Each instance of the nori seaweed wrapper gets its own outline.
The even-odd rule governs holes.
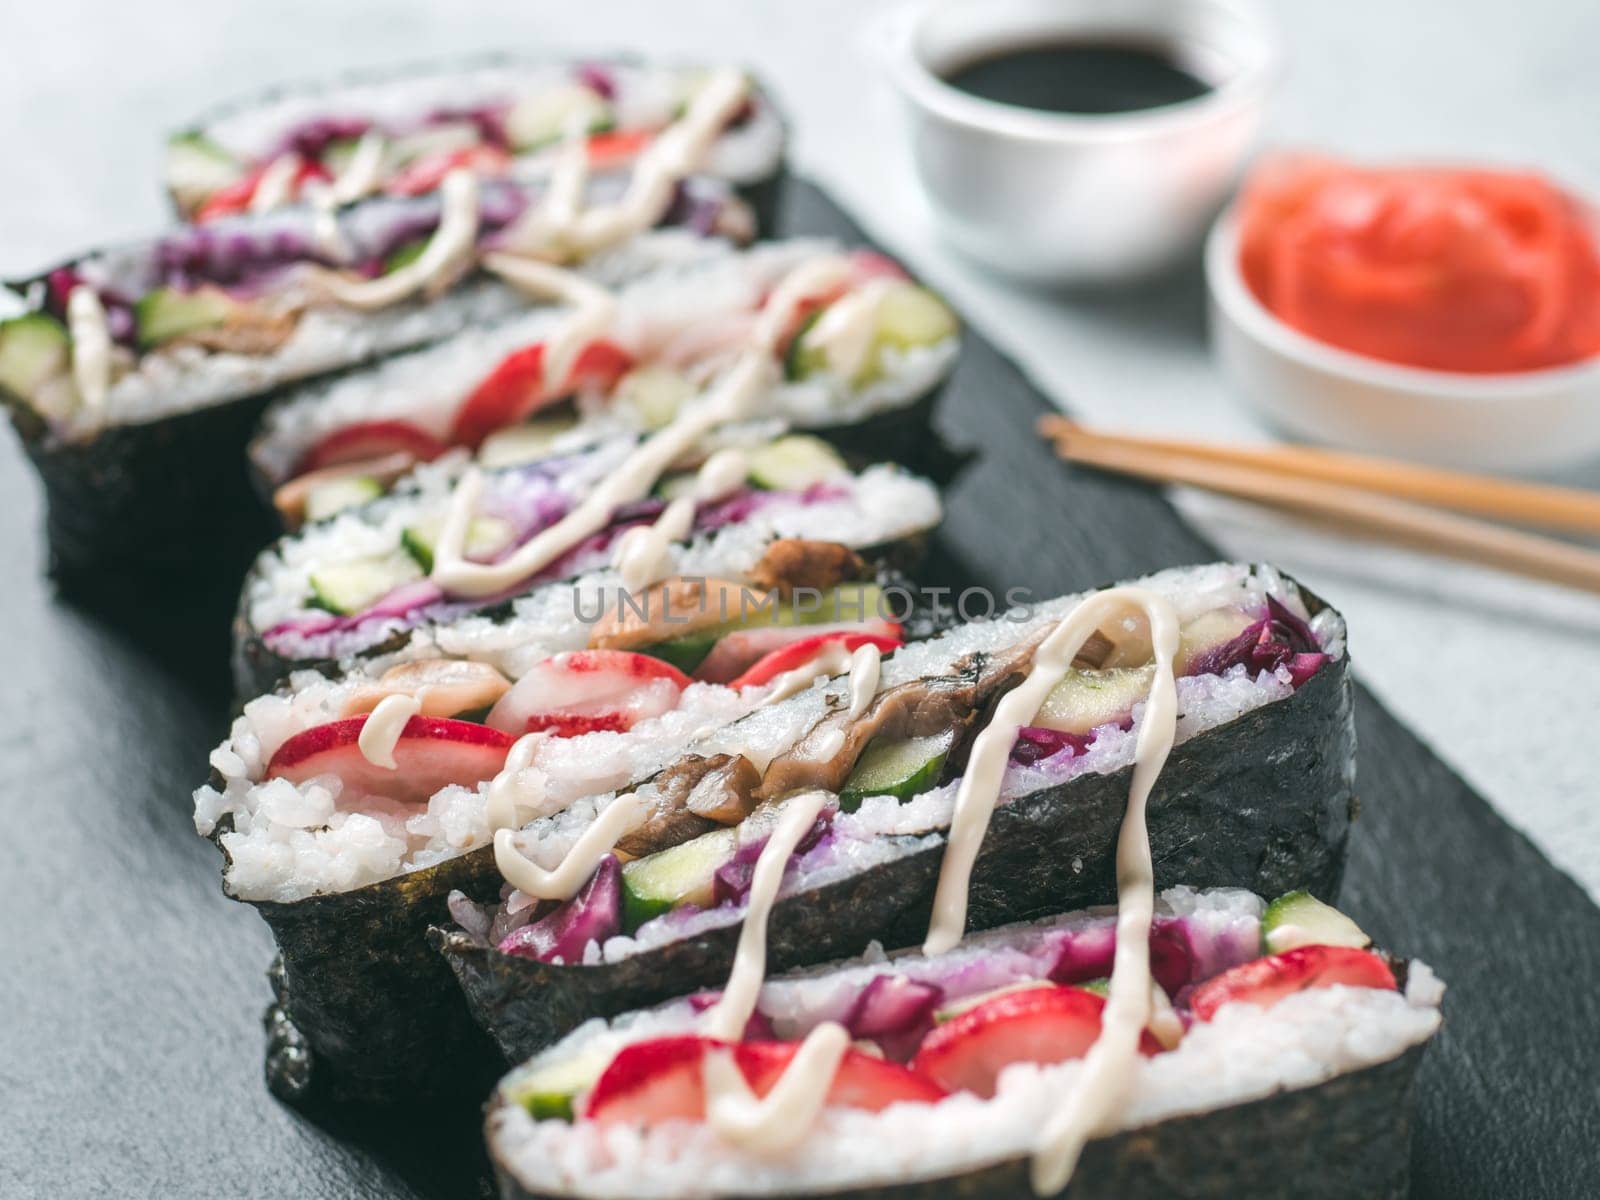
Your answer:
[[[1412,1047],[1391,1060],[1334,1077],[1323,1083],[1201,1113],[1176,1117],[1088,1142],[1065,1195],[1072,1200],[1234,1200],[1238,1197],[1295,1197],[1299,1200],[1400,1200],[1407,1195],[1415,1074],[1426,1044]],[[962,1174],[893,1185],[833,1190],[824,1194],[836,1200],[1035,1200],[1026,1160],[1012,1159]],[[547,1195],[526,1190],[496,1158],[497,1195],[503,1200],[536,1200]]]
[[[1336,894],[1355,808],[1353,694],[1346,656],[1328,663],[1290,697],[1266,705],[1175,746],[1151,796],[1147,815],[1157,886],[1242,887],[1269,897],[1302,887],[1322,896]],[[703,988],[719,987],[731,968],[740,928],[736,922],[610,963],[568,967],[507,955],[458,928],[430,930],[430,940],[449,959],[474,1014],[511,1062],[531,1057],[589,1017],[614,1015]],[[1131,766],[1111,775],[1088,773],[997,807],[974,869],[968,927],[974,931],[1114,900],[1115,847],[1131,779]],[[938,843],[836,882],[805,889],[778,900],[769,926],[768,965],[773,972],[860,954],[874,939],[890,949],[919,944],[926,932],[945,846]],[[1301,592],[1314,613],[1322,602]]]
[[[114,575],[169,580],[178,572],[236,572],[272,534],[273,522],[251,489],[242,454],[267,399],[266,395],[210,406],[149,422],[110,426],[88,441],[64,441],[52,435],[33,409],[11,400],[10,408],[22,445],[44,483],[51,573],[70,585]]]

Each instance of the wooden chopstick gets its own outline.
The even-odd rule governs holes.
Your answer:
[[[1059,451],[1065,446],[1150,451],[1180,455],[1187,459],[1248,467],[1284,474],[1298,480],[1319,480],[1511,522],[1595,535],[1600,533],[1600,494],[1581,489],[1527,483],[1356,454],[1294,445],[1232,447],[1208,443],[1092,431],[1062,416],[1052,415],[1040,419],[1040,432],[1055,442]]]
[[[1085,439],[1077,434],[1057,440],[1058,453],[1068,460],[1153,481],[1194,486],[1311,515],[1327,517],[1444,554],[1600,593],[1600,553],[1554,539],[1511,529],[1384,494],[1316,479],[1304,479],[1250,465],[1188,456],[1176,450],[1158,450]],[[1043,418],[1040,428],[1049,433],[1053,418]]]

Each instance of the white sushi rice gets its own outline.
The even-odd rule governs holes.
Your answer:
[[[440,340],[465,329],[496,322],[528,309],[529,301],[511,287],[481,277],[460,283],[438,299],[408,300],[370,313],[337,306],[307,307],[284,344],[264,354],[218,352],[180,343],[142,354],[113,380],[103,410],[91,411],[80,405],[54,427],[65,440],[90,438],[107,424],[135,425],[261,393],[292,382]],[[616,286],[632,278],[704,254],[718,243],[677,228],[647,232],[575,268],[604,286]],[[116,276],[108,255],[86,258],[76,269],[92,284]]]
[[[867,798],[854,813],[839,814],[832,823],[832,836],[794,862],[785,875],[779,895],[796,895],[940,844],[952,818],[958,781],[952,781],[903,802],[889,796]],[[883,662],[879,690],[944,672],[969,653],[1004,651],[1054,623],[1080,603],[1087,593],[1046,601],[1018,620],[1000,619],[963,625],[937,638],[904,647]],[[820,720],[847,704],[848,680],[833,678],[779,705],[758,709],[740,721],[717,730],[690,748],[694,754],[743,754],[764,771],[771,761],[797,744]],[[1223,563],[1173,569],[1133,582],[1169,599],[1182,621],[1230,604],[1258,611],[1269,593],[1303,616],[1306,610],[1293,586],[1271,568]],[[1177,735],[1179,743],[1294,693],[1287,668],[1251,676],[1241,665],[1222,675],[1185,676],[1176,680],[1179,715]],[[1090,773],[1111,774],[1132,764],[1145,704],[1134,706],[1132,729],[1102,728],[1084,754],[1049,758],[1031,765],[1009,764],[1002,784],[1002,802]],[[641,926],[632,936],[617,936],[589,949],[587,961],[614,962],[709,930],[738,924],[744,917],[744,904],[729,904],[708,910],[670,912]],[[557,865],[589,824],[616,797],[608,795],[572,804],[563,811],[530,823],[517,835],[523,854],[547,869]],[[1323,651],[1336,658],[1344,653],[1343,621],[1331,610],[1323,610],[1311,623]],[[647,800],[656,794],[656,785],[647,782],[633,791]]]
[[[622,1045],[645,1038],[697,1030],[696,1014],[686,1001],[615,1020],[590,1022],[503,1080],[487,1126],[491,1155],[531,1191],[552,1195],[657,1200],[728,1195],[807,1194],[939,1178],[1030,1155],[1042,1121],[1081,1082],[1082,1059],[1047,1067],[1018,1063],[1002,1072],[996,1097],[985,1100],[964,1092],[933,1105],[901,1103],[875,1114],[859,1110],[825,1110],[801,1144],[776,1157],[744,1151],[722,1140],[706,1124],[675,1121],[648,1128],[536,1120],[512,1100],[525,1073],[574,1057],[602,1063]],[[1211,1021],[1192,1025],[1175,1051],[1137,1060],[1130,1097],[1117,1113],[1115,1131],[1143,1128],[1176,1117],[1215,1110],[1318,1084],[1392,1059],[1430,1038],[1439,1027],[1443,986],[1424,963],[1412,962],[1404,993],[1340,986],[1308,989],[1264,1009],[1248,1004],[1225,1005]],[[935,979],[961,975],[963,995],[992,978],[1002,983],[1039,976],[1028,945],[1035,932],[1059,922],[972,937],[943,960],[872,956],[842,970],[772,981],[763,990],[759,1008],[775,1017],[780,1036],[798,1037],[821,1020],[836,1018],[869,979],[886,972]],[[1164,894],[1164,907],[1230,937],[1256,923],[1262,902],[1247,893],[1174,890]]]
[[[488,843],[486,782],[473,789],[451,786],[431,797],[425,811],[362,799],[359,811],[340,805],[340,781],[332,775],[294,784],[282,779],[262,780],[271,757],[290,736],[340,717],[351,693],[399,663],[437,657],[469,658],[496,666],[514,680],[553,654],[586,646],[589,623],[622,584],[614,571],[605,570],[521,598],[504,622],[479,617],[415,633],[403,650],[346,666],[336,682],[312,670],[292,675],[286,690],[250,701],[210,760],[222,786],[206,785],[195,792],[195,828],[206,837],[231,813],[234,829],[220,838],[232,861],[225,876],[230,893],[244,899],[289,901],[316,894],[346,891],[443,861]],[[672,549],[672,574],[746,578],[774,537],[809,537],[865,546],[894,540],[936,526],[941,511],[937,493],[930,485],[888,465],[863,472],[848,498],[810,503],[776,504],[712,535]],[[719,687],[696,685],[685,691],[679,709],[636,726],[627,735],[600,733],[548,742],[553,805],[601,793],[652,774],[715,729],[747,712],[753,700]]]
[[[318,86],[292,87],[260,100],[237,103],[214,116],[203,117],[198,126],[205,136],[236,157],[254,160],[274,151],[293,127],[328,116],[363,118],[393,129],[420,124],[429,113],[492,107],[572,83],[579,62],[548,59],[426,66]],[[706,67],[587,60],[603,69],[614,84],[613,112],[619,129],[655,128],[673,120],[690,84],[705,73]],[[738,185],[756,182],[777,172],[785,138],[780,117],[760,93],[751,119],[725,132],[714,146],[706,171]]]
[[[367,372],[304,389],[269,410],[250,452],[255,463],[274,481],[286,478],[313,445],[333,431],[356,422],[401,418],[436,436],[445,438],[462,401],[509,353],[548,338],[566,316],[562,309],[544,309],[483,328],[472,328],[436,346],[390,360]],[[810,259],[839,251],[838,244],[819,239],[794,239],[739,251],[725,245],[642,276],[618,291],[618,315],[607,336],[638,361],[651,361],[665,353],[690,377],[702,383],[732,359],[765,297],[782,278]],[[883,350],[884,375],[860,389],[830,371],[779,384],[766,395],[757,414],[804,429],[846,425],[905,405],[932,390],[953,366],[960,342],[953,337],[929,346]],[[618,433],[639,433],[637,413],[617,410],[604,396],[580,396],[578,426],[551,443],[551,453],[560,453]]]

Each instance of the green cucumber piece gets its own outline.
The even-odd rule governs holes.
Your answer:
[[[883,589],[876,584],[868,582],[840,584],[823,595],[819,602],[779,606],[775,623],[781,625],[829,624],[875,620],[890,615],[885,605]]]
[[[1103,997],[1109,997],[1111,980],[1107,977],[1102,977],[1069,985]]]
[[[700,390],[682,373],[661,365],[646,365],[627,372],[618,382],[613,390],[611,403],[618,411],[631,411],[644,429],[651,431],[659,430],[675,419],[682,407],[699,395]]]
[[[392,251],[383,259],[382,274],[389,274],[411,264],[421,257],[431,238],[423,237],[406,242]]]
[[[827,367],[827,357],[825,351],[810,344],[808,337],[823,310],[818,310],[805,318],[791,342],[784,359],[784,377],[791,381],[801,381]]]
[[[689,635],[640,648],[639,652],[670,664],[686,674],[692,675],[727,630],[717,629]]]
[[[478,449],[477,461],[488,470],[538,461],[549,456],[554,445],[559,438],[576,428],[578,420],[575,414],[564,413],[544,416],[527,422],[498,430],[487,437]]]
[[[214,193],[238,181],[243,175],[242,165],[229,153],[197,129],[173,135],[167,142],[166,179],[170,189],[185,209],[199,207]]]
[[[415,562],[407,555],[398,553],[379,558],[372,558],[331,565],[311,575],[309,582],[312,590],[310,605],[343,616],[363,612],[379,599],[401,585],[422,577]]]
[[[470,560],[487,560],[509,547],[515,536],[515,529],[508,521],[492,516],[476,516],[469,522],[463,548],[464,556]],[[426,575],[433,570],[434,552],[443,524],[443,518],[434,518],[403,529],[401,539],[403,548]]]
[[[380,497],[384,494],[384,487],[377,477],[362,475],[333,479],[308,489],[305,504],[305,520],[310,521],[322,520],[346,509],[358,506]]]
[[[1365,949],[1372,941],[1348,916],[1333,907],[1318,900],[1308,892],[1301,890],[1282,895],[1267,906],[1261,924],[1263,948],[1266,953],[1275,954],[1306,945],[1324,945]]]
[[[557,1119],[571,1121],[574,1117],[574,1101],[578,1094],[591,1088],[609,1064],[611,1054],[591,1052],[574,1056],[535,1070],[527,1070],[519,1074],[508,1090],[508,1098],[522,1107],[537,1120]]]
[[[31,399],[42,385],[55,376],[68,374],[71,369],[71,342],[65,326],[46,313],[30,313],[0,322],[0,387],[23,399]]]
[[[1123,720],[1149,692],[1154,678],[1153,666],[1096,670],[1070,670],[1062,680],[1047,696],[1031,723],[1036,726],[1082,735],[1102,726]]]
[[[953,739],[952,731],[925,737],[894,740],[874,739],[867,747],[840,791],[840,809],[848,813],[857,810],[864,799],[874,796],[889,795],[904,802],[936,785],[943,770]]]
[[[694,496],[697,488],[697,473],[690,471],[666,475],[659,481],[654,490],[656,495],[669,503],[677,499]]]
[[[773,625],[790,626],[852,622],[876,619],[885,614],[882,589],[873,583],[850,583],[840,585],[819,598],[808,597],[797,603],[753,607],[747,616],[668,640],[638,648],[638,652],[667,662],[687,674],[693,674],[719,640],[730,633]]]
[[[627,863],[622,870],[623,917],[625,930],[631,934],[646,922],[682,904],[709,906],[713,899],[715,871],[733,858],[738,846],[737,831],[734,827],[714,830],[681,844]]]
[[[615,119],[610,104],[594,91],[578,83],[541,89],[524,96],[512,105],[505,118],[506,133],[514,149],[523,153],[562,141],[569,130],[577,123],[589,134],[607,131],[615,126]]]
[[[187,333],[220,327],[225,324],[235,309],[235,302],[219,289],[213,288],[185,291],[170,287],[161,287],[145,294],[133,305],[138,344],[142,350],[155,346]]]
[[[907,283],[887,290],[880,300],[876,314],[876,340],[879,345],[906,349],[936,344],[959,334],[959,324],[952,310],[932,292],[914,284]]]
[[[750,480],[762,489],[800,492],[820,481],[837,476],[846,469],[844,461],[828,443],[819,438],[805,435],[792,435],[777,439],[750,452],[748,456],[748,471]]]

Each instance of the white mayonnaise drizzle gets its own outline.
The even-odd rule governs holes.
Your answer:
[[[769,354],[747,351],[701,402],[688,406],[669,424],[640,444],[625,461],[565,516],[495,564],[469,563],[462,553],[469,524],[483,488],[482,471],[469,467],[455,487],[436,549],[431,578],[453,594],[468,597],[488,597],[530,577],[607,524],[617,509],[648,494],[661,475],[713,428],[745,417],[753,400],[775,380],[777,369]]]
[[[825,791],[815,790],[797,793],[784,801],[781,813],[755,865],[734,963],[721,997],[700,1019],[703,1034],[726,1041],[738,1041],[756,1008],[759,991],[765,977],[768,923],[787,865],[797,846],[813,826],[829,796]]]
[[[846,1028],[835,1022],[822,1022],[808,1034],[770,1092],[759,1100],[749,1088],[730,1049],[718,1048],[707,1052],[703,1067],[707,1122],[718,1134],[733,1143],[758,1153],[776,1154],[791,1148],[806,1137],[825,1104],[833,1080],[851,1042]]]
[[[807,347],[822,351],[830,368],[846,379],[854,379],[866,365],[876,337],[876,316],[885,296],[898,284],[898,280],[874,279],[829,306],[819,317],[806,336]]]
[[[507,881],[525,894],[543,900],[569,901],[590,879],[604,857],[610,853],[619,839],[639,826],[646,816],[646,805],[639,797],[631,793],[617,796],[576,840],[555,869],[545,870],[522,854],[515,844],[516,831],[508,828],[498,829],[494,836],[494,851],[496,866]]]
[[[573,311],[545,341],[542,363],[543,380],[547,387],[560,385],[567,379],[584,348],[607,331],[615,321],[618,306],[614,294],[579,275],[548,263],[498,252],[484,255],[483,267],[534,299],[565,302],[573,305]]]
[[[301,168],[301,161],[297,155],[290,153],[281,155],[274,159],[263,172],[250,198],[249,211],[256,214],[267,212],[285,205],[290,199],[295,180]]]
[[[376,191],[382,180],[388,143],[381,133],[374,129],[369,130],[360,137],[348,163],[331,184],[329,191],[334,205],[350,204]]]
[[[823,645],[813,658],[797,667],[777,675],[767,686],[772,690],[762,699],[762,707],[775,704],[806,690],[819,678],[836,676],[850,669],[853,659],[840,642],[835,641]]]
[[[367,761],[379,767],[394,770],[398,765],[394,758],[394,750],[408,722],[421,711],[421,701],[414,695],[394,694],[382,699],[368,716],[358,735],[358,748]]]
[[[854,720],[863,715],[876,695],[881,673],[881,651],[875,643],[863,643],[852,653],[849,666],[850,678],[850,706],[848,712],[849,719]]]
[[[80,284],[71,289],[67,302],[67,321],[72,344],[72,372],[80,401],[86,410],[97,415],[104,411],[110,385],[112,344],[105,309],[96,291],[88,285]]]
[[[529,810],[536,814],[542,810],[548,779],[542,770],[533,767],[532,762],[541,745],[551,735],[545,729],[523,735],[515,742],[502,769],[489,784],[486,803],[486,815],[490,832],[519,828],[527,818],[523,814]]]
[[[613,566],[618,571],[624,590],[636,592],[664,578],[671,568],[670,548],[673,543],[685,540],[692,530],[697,506],[723,498],[742,485],[748,474],[748,456],[738,449],[729,448],[712,455],[699,469],[691,494],[674,499],[652,524],[629,529],[619,538],[613,556]]]
[[[480,185],[477,175],[469,168],[457,168],[447,173],[440,187],[441,218],[433,235],[415,260],[375,279],[353,280],[337,272],[325,272],[321,280],[331,296],[340,303],[363,309],[376,309],[396,303],[427,287],[451,276],[474,251],[480,219]]]

